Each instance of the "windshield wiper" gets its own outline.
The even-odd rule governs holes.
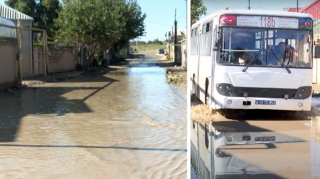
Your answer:
[[[291,73],[290,69],[285,65],[284,64],[283,62],[282,62],[278,59],[276,54],[272,48],[270,48],[271,53],[272,53],[277,60],[281,65],[282,67],[286,69],[289,74]],[[285,54],[286,56],[286,53]]]
[[[249,67],[256,59],[256,58],[263,50],[264,49],[260,49],[260,50],[254,57],[254,58],[249,61],[249,62],[242,71],[245,72],[246,72],[246,71]]]

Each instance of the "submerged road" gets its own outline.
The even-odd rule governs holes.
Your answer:
[[[67,81],[46,83],[26,89],[13,95],[4,93],[0,94],[0,179],[13,178],[44,178],[48,179],[63,178],[93,178],[97,179],[114,178],[150,178],[154,179],[173,178],[187,178],[187,130],[186,87],[173,86],[166,83],[165,70],[153,64],[160,63],[157,59],[146,56],[147,60],[131,62],[128,67],[110,66],[109,72],[105,74],[87,74],[78,76]]]

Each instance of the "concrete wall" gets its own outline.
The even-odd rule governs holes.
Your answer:
[[[187,50],[186,52],[187,48],[186,43],[184,42],[182,42],[181,47],[181,54],[182,52],[181,56],[182,54],[181,59],[181,66],[185,68],[187,68]]]
[[[22,55],[21,67],[22,73],[22,77],[32,77],[33,75],[32,56],[32,31],[30,30],[21,30],[21,37],[22,49],[21,47]],[[21,24],[22,27],[31,28],[32,28],[32,20],[20,20]],[[16,24],[17,24],[17,21],[15,20],[11,20]]]
[[[167,46],[168,58],[170,60],[178,62],[177,63],[177,65],[179,65],[183,66],[183,61],[185,61],[184,49],[186,49],[186,45],[184,44],[179,44],[173,45],[175,44],[171,44]],[[175,59],[175,52],[176,54],[176,61]]]
[[[5,88],[12,87],[17,84],[18,74],[17,76],[18,69],[17,52],[18,54],[17,43],[17,39],[11,38],[1,38],[0,41],[0,90]]]
[[[45,57],[43,51],[43,47],[34,47],[33,52],[34,62],[33,67],[34,65],[34,75],[36,76],[40,75],[44,75],[45,69],[49,73],[63,72],[75,70],[78,62],[78,54],[77,50],[73,47],[67,47],[49,48],[48,51],[49,51],[48,55],[47,68],[45,65]]]

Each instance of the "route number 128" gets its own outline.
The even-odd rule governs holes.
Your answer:
[[[260,18],[261,24],[261,26],[264,27],[275,27],[275,19],[274,21],[273,17],[262,17]]]

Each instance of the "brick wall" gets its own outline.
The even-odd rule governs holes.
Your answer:
[[[47,72],[49,73],[62,72],[71,71],[76,69],[77,59],[77,51],[72,47],[60,47],[56,48],[49,48],[48,58],[47,65]],[[40,48],[36,47],[33,51],[34,55],[34,72],[36,76],[38,74],[43,75],[45,67],[44,60],[43,48],[39,47]]]

